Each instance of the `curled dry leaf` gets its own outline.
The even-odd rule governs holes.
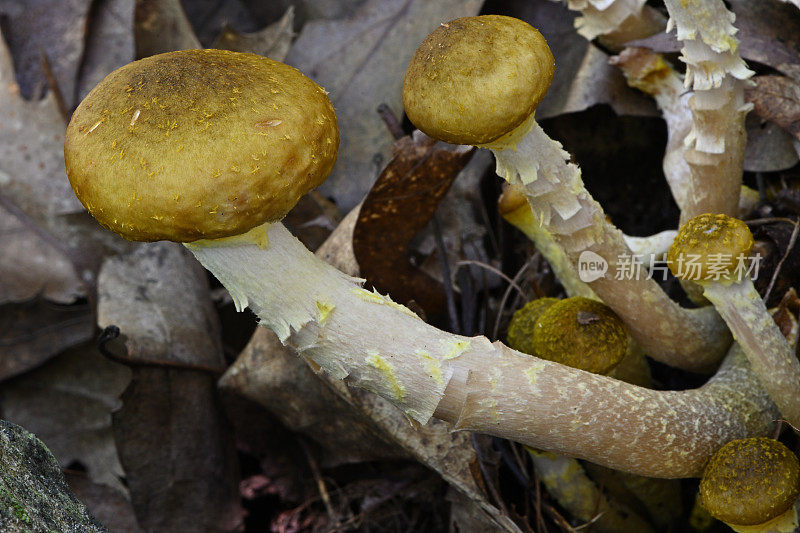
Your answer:
[[[321,193],[334,199],[342,211],[348,211],[361,201],[390,155],[392,138],[375,110],[379,104],[386,103],[397,115],[402,111],[401,90],[404,73],[417,45],[440,23],[457,17],[476,15],[483,0],[366,0],[352,16],[336,20],[316,20],[306,23],[287,56],[287,61],[329,91],[336,110],[341,135],[337,163],[331,175],[320,188]]]
[[[362,204],[353,235],[353,249],[362,276],[380,292],[390,294],[397,302],[406,303],[413,299],[432,318],[440,315],[444,310],[444,292],[441,284],[410,263],[408,255],[410,242],[428,223],[455,178],[468,162],[473,152],[472,147],[456,146],[439,143],[418,131],[411,137],[403,137],[397,141],[393,158],[381,174]]]
[[[114,414],[113,422],[115,439],[126,474],[139,524],[146,530],[175,531],[227,531],[237,529],[242,518],[238,495],[238,475],[233,442],[217,399],[215,381],[223,365],[218,319],[209,299],[205,273],[179,244],[162,242],[140,245],[131,255],[107,260],[101,271],[98,284],[98,321],[102,328],[116,323],[126,338],[127,354],[116,356],[127,361],[133,370],[133,379],[122,397],[123,407]]]
[[[120,404],[118,398],[129,382],[131,373],[125,366],[104,359],[92,344],[71,348],[41,368],[3,384],[0,400],[0,410],[5,419],[24,426],[45,442],[64,468],[76,461],[85,468],[91,480],[124,491],[120,479],[123,475],[112,433],[111,414]]]
[[[238,31],[226,24],[210,48],[225,49],[234,51],[254,53],[278,61],[284,61],[293,40],[294,7],[290,6],[279,20],[261,30],[251,33],[243,33]]]

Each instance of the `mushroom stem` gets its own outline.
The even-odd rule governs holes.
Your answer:
[[[737,347],[733,350],[716,375],[703,388],[689,391],[654,391],[531,357],[480,336],[469,338],[443,332],[423,322],[404,307],[383,296],[360,288],[361,280],[347,276],[314,257],[280,223],[267,227],[269,247],[244,244],[241,240],[209,246],[188,245],[197,258],[227,287],[239,308],[249,305],[283,341],[334,377],[375,392],[397,405],[409,417],[424,424],[432,415],[451,423],[458,429],[479,431],[515,440],[532,447],[583,458],[608,467],[655,477],[698,476],[710,455],[726,441],[744,436],[764,434],[772,430],[777,412]]]
[[[750,279],[746,279],[728,284],[721,282],[701,282],[704,289],[704,295],[714,306],[728,325],[737,341],[747,355],[753,370],[757,375],[762,376],[761,383],[780,410],[782,416],[795,427],[800,427],[800,362],[769,313]]]
[[[681,215],[682,223],[701,213],[721,213],[736,216],[738,206],[746,137],[744,124],[745,116],[752,106],[744,100],[745,81],[754,74],[746,66],[738,51],[738,40],[734,37],[737,30],[732,24],[735,17],[725,6],[722,0],[703,0],[688,2],[681,0],[664,0],[671,17],[667,28],[677,27],[677,35],[684,45],[681,59],[688,65],[684,85],[692,88],[694,93],[689,102],[692,115],[692,128],[684,142],[686,148],[685,157],[691,170],[690,188]]]
[[[730,343],[729,332],[715,311],[709,308],[684,309],[668,297],[654,280],[642,274],[616,279],[620,262],[633,256],[619,230],[606,221],[602,208],[585,189],[578,166],[567,162],[569,155],[558,142],[551,140],[532,117],[508,136],[486,146],[494,151],[497,161],[497,173],[513,184],[523,187],[535,218],[555,239],[574,267],[578,268],[581,254],[592,251],[608,264],[607,274],[589,283],[590,288],[622,318],[636,342],[653,358],[670,365],[696,371],[708,370],[722,357]]]

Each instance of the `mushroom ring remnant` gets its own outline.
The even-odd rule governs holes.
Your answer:
[[[147,241],[168,240],[179,242],[221,238],[241,234],[265,222],[279,221],[304,194],[324,181],[335,162],[338,145],[338,130],[332,105],[321,87],[290,66],[257,55],[218,50],[188,50],[157,55],[128,64],[110,74],[84,99],[75,112],[66,132],[65,151],[67,174],[78,198],[103,226],[131,240]]]

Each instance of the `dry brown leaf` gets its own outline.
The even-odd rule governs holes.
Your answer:
[[[0,303],[17,302],[28,300],[38,296],[51,301],[64,304],[72,303],[79,296],[84,294],[83,286],[77,276],[71,262],[61,253],[13,215],[0,208],[0,245],[3,251],[0,257]]]
[[[92,482],[84,473],[67,470],[65,474],[65,478],[70,488],[80,501],[84,503],[91,514],[110,531],[117,533],[144,533],[137,523],[131,503],[122,491],[108,486]]]
[[[25,427],[42,439],[64,468],[76,461],[86,468],[92,481],[125,490],[119,479],[123,476],[111,430],[111,412],[120,405],[118,398],[130,380],[130,371],[124,366],[107,360],[100,355],[94,345],[88,344],[66,351],[41,368],[3,384],[0,400],[0,409],[4,418]]]
[[[0,381],[19,375],[41,365],[64,350],[90,340],[94,334],[94,326],[90,308],[86,305],[59,306],[37,298],[26,302],[0,305]]]
[[[390,155],[393,138],[375,110],[382,103],[386,103],[398,116],[402,111],[401,90],[405,69],[419,43],[439,24],[457,17],[477,14],[483,0],[444,0],[433,2],[426,0],[366,0],[351,17],[335,20],[316,20],[306,23],[287,56],[287,63],[295,66],[330,92],[337,114],[341,137],[337,163],[332,174],[320,188],[321,193],[334,199],[342,211],[348,211],[361,201]]]
[[[753,79],[756,85],[746,90],[746,99],[753,103],[755,112],[764,119],[774,122],[792,134],[795,138],[800,139],[800,83],[788,77],[771,75],[757,76]]]
[[[181,245],[161,242],[140,245],[131,255],[107,260],[100,274],[98,284],[98,321],[101,327],[117,324],[126,340],[127,354],[114,356],[128,361],[133,370],[133,379],[123,395],[123,407],[113,415],[114,434],[139,523],[146,530],[173,531],[232,531],[239,527],[242,517],[238,493],[238,468],[231,434],[218,404],[215,383],[219,371],[224,367],[219,332],[218,318],[209,298],[205,272]]]
[[[225,49],[234,51],[254,53],[278,61],[283,61],[288,53],[293,38],[294,8],[290,6],[279,20],[257,32],[249,33],[243,33],[238,31],[226,24],[211,46],[212,48]]]
[[[400,138],[395,145],[395,154],[363,201],[353,235],[353,249],[362,277],[367,278],[367,286],[373,286],[380,292],[389,294],[398,302],[405,303],[414,300],[434,322],[445,310],[444,289],[440,283],[409,263],[409,249],[411,241],[428,223],[456,177],[472,156],[473,150],[469,147],[439,143],[418,131],[412,136]]]

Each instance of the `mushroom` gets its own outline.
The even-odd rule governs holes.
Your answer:
[[[792,348],[780,331],[748,276],[749,256],[753,246],[752,234],[744,222],[723,214],[702,214],[691,219],[681,227],[668,254],[669,267],[676,277],[697,283],[702,287],[704,296],[713,304],[730,328],[736,341],[741,345],[757,375],[785,418],[796,427],[800,427],[800,364]]]
[[[614,312],[604,304],[595,300],[581,297],[574,297],[562,300],[548,307],[540,316],[535,325],[532,340],[532,348],[538,357],[597,374],[607,374],[617,366],[626,354],[628,337],[625,327]]]
[[[554,60],[544,37],[527,23],[510,17],[488,15],[458,19],[443,24],[428,36],[416,51],[407,71],[403,88],[403,101],[410,120],[421,130],[430,136],[453,143],[480,145],[495,152],[498,173],[510,182],[522,186],[535,217],[554,238],[576,269],[582,253],[592,252],[608,263],[610,270],[616,267],[618,258],[631,255],[619,230],[606,221],[603,211],[584,188],[578,167],[567,162],[569,155],[561,149],[561,145],[548,137],[534,119],[535,108],[544,95],[553,76]],[[653,280],[642,277],[619,280],[610,275],[591,281],[590,288],[620,316],[639,345],[652,357],[668,364],[693,370],[707,370],[719,360],[730,344],[729,332],[712,308],[685,310],[669,298]]]
[[[248,54],[192,50],[140,60],[109,75],[75,111],[67,131],[65,155],[69,178],[86,207],[105,225],[133,239],[191,240],[186,247],[227,287],[239,309],[249,306],[278,337],[318,369],[389,399],[411,419],[424,424],[434,415],[460,429],[486,432],[538,448],[580,457],[614,468],[660,477],[698,475],[708,458],[723,442],[742,436],[765,434],[773,429],[776,410],[735,348],[709,383],[694,391],[653,391],[522,354],[480,336],[470,338],[446,333],[427,324],[405,307],[362,287],[362,280],[345,275],[314,256],[278,222],[274,222],[305,189],[320,181],[333,163],[337,139],[334,115],[322,89],[290,67]]]
[[[516,310],[513,315],[508,327],[507,336],[508,345],[515,350],[532,355],[536,355],[533,342],[533,337],[536,323],[541,315],[550,307],[559,302],[559,299],[550,297],[536,299],[528,302],[522,307]]]
[[[712,516],[724,522],[737,532],[790,533],[798,526],[796,503],[800,489],[800,465],[796,456],[787,447],[777,440],[765,437],[755,437],[734,440],[721,447],[712,457],[705,469],[700,484],[700,494],[702,503]]]

